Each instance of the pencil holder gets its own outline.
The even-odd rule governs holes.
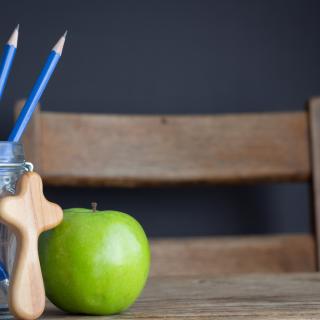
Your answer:
[[[36,173],[32,171],[32,164],[25,162],[23,148],[20,143],[0,142],[0,184],[1,188],[0,201],[0,274],[1,313],[0,319],[7,319],[13,316],[20,319],[36,319],[43,313],[45,306],[45,294],[38,253],[38,237],[43,231],[53,228],[61,222],[63,217],[62,209],[56,204],[50,202],[44,197],[41,177]]]
[[[0,142],[0,198],[10,195],[14,195],[16,184],[22,174],[31,169],[30,165],[25,162],[23,147],[21,143],[7,142]],[[15,257],[16,245],[16,239],[12,231],[7,226],[0,222],[0,316],[6,314],[9,318],[8,303],[8,288],[13,265]]]

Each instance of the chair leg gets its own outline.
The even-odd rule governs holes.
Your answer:
[[[312,174],[311,175],[311,189],[312,187],[311,198],[312,202],[311,205],[312,209],[311,222],[313,234],[315,235],[315,247],[316,251],[317,271],[319,271],[320,263],[320,97],[309,99],[307,107],[309,112],[310,132],[309,131],[310,142],[310,148],[311,170]]]

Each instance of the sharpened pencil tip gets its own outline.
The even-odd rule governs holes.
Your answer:
[[[15,29],[18,33],[19,31],[20,24],[18,24]]]
[[[63,35],[64,38],[66,38],[68,31],[67,29]]]
[[[18,24],[11,35],[7,43],[8,45],[13,46],[16,48],[17,48],[19,28],[19,24]]]
[[[67,31],[61,36],[61,37],[53,48],[52,50],[56,52],[57,54],[61,55],[62,53],[63,47],[65,42]]]

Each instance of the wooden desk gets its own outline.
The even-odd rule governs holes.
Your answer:
[[[127,311],[123,314],[105,318],[112,319],[164,319],[168,320],[181,319],[289,319],[320,319],[320,273],[310,273],[306,274],[256,275],[208,278],[179,278],[175,277],[169,278],[151,278],[140,299]],[[68,315],[56,309],[49,304],[43,319],[66,319],[70,318],[85,319],[105,319],[102,317],[90,317],[75,315]]]

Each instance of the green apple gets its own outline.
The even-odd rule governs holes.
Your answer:
[[[39,255],[45,286],[46,294],[50,301],[58,307],[67,312],[100,315],[106,315],[118,313],[126,309],[133,304],[142,291],[148,276],[150,264],[150,250],[148,240],[141,226],[132,216],[116,211],[100,211],[77,208],[64,210],[64,221],[56,228],[42,234],[39,240]]]

